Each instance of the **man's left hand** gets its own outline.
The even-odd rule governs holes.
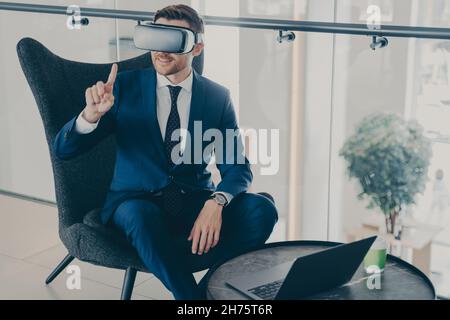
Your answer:
[[[207,253],[212,248],[216,246],[219,241],[219,239],[222,221],[222,211],[223,207],[213,200],[211,199],[207,201],[201,211],[196,220],[187,241],[192,240],[192,253],[202,255],[200,254]]]

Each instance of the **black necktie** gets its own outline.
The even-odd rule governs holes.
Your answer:
[[[170,92],[171,102],[171,110],[167,122],[165,134],[164,144],[167,157],[168,161],[168,166],[169,170],[175,165],[171,156],[172,150],[180,143],[180,139],[172,141],[171,137],[173,132],[180,129],[180,118],[178,113],[177,104],[177,99],[181,89],[181,87],[177,86],[168,86]],[[173,215],[179,214],[182,208],[182,196],[180,188],[172,181],[163,191],[164,209],[169,213]]]
[[[177,86],[168,86],[170,92],[171,102],[171,110],[168,118],[166,127],[164,143],[169,167],[173,166],[174,162],[172,161],[171,154],[174,147],[179,143],[179,139],[174,141],[171,139],[173,132],[180,129],[180,117],[178,113],[177,103],[177,99],[181,89],[181,87]]]

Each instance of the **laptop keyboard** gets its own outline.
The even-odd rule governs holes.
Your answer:
[[[273,282],[256,287],[248,290],[248,291],[264,300],[269,300],[274,299],[276,295],[283,283],[283,280],[279,280]]]

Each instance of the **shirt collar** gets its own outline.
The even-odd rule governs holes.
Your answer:
[[[187,92],[191,92],[192,88],[193,78],[193,72],[191,67],[191,71],[188,77],[184,80],[175,86],[179,86],[186,90]],[[156,71],[157,79],[157,88],[159,89],[170,85],[174,85],[169,79],[162,75],[157,72]]]

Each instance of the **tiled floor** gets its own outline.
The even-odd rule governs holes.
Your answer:
[[[58,236],[57,212],[56,207],[6,196],[0,194],[0,299],[119,299],[121,290],[124,271],[100,267],[76,260],[70,264],[79,266],[81,273],[81,289],[68,289],[66,283],[71,275],[65,272],[61,273],[50,285],[46,286],[43,281],[67,253]],[[150,274],[138,273],[132,299],[174,299],[170,293],[157,278]],[[278,241],[282,240],[284,224],[280,222],[269,241]],[[198,281],[205,272],[194,274]]]

